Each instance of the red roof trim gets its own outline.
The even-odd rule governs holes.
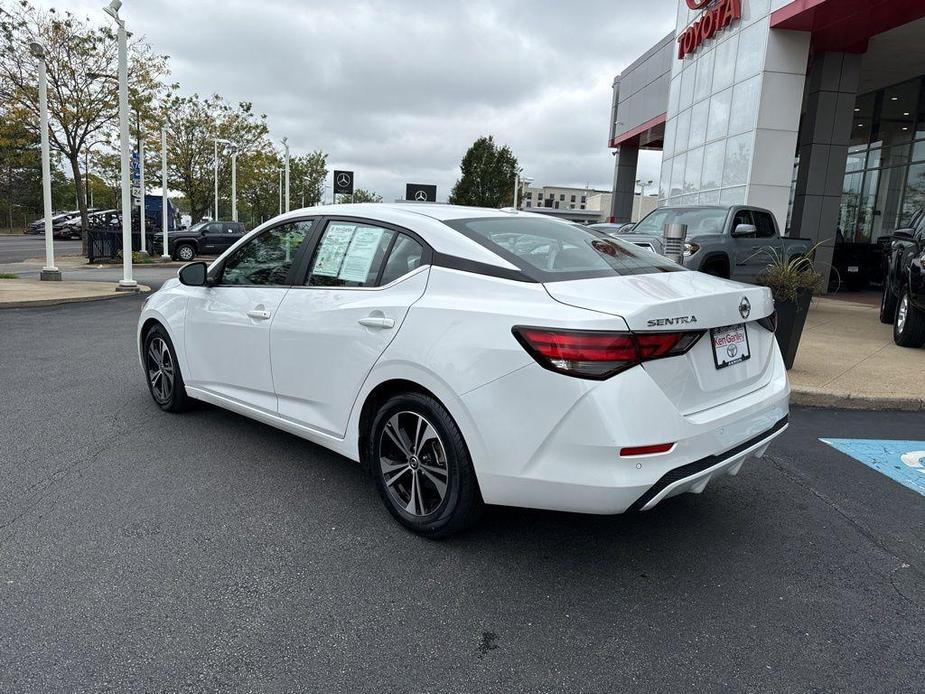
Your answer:
[[[637,127],[627,131],[611,139],[609,143],[609,148],[614,148],[618,147],[623,143],[635,138],[647,131],[657,126],[666,122],[667,118],[667,113],[663,113]]]

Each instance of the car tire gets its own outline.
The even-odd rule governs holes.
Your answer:
[[[196,250],[193,245],[184,243],[176,247],[175,254],[177,259],[186,262],[192,261],[196,256]]]
[[[919,311],[912,305],[910,293],[906,290],[899,301],[896,312],[893,330],[894,341],[898,346],[913,348],[922,347],[925,343],[925,312]]]
[[[892,324],[895,318],[898,302],[897,298],[891,289],[889,279],[885,279],[881,300],[879,319],[882,324]]]
[[[177,413],[186,409],[189,401],[174,347],[165,329],[159,325],[155,325],[145,334],[142,355],[145,366],[145,374],[150,394],[158,406],[166,412]]]
[[[724,279],[729,279],[728,263],[719,258],[715,258],[706,261],[700,271],[705,274]]]
[[[412,392],[393,396],[381,404],[370,426],[365,457],[379,493],[388,510],[397,521],[410,530],[422,536],[433,539],[446,537],[472,526],[481,516],[484,506],[467,446],[457,425],[442,404],[428,395]]]

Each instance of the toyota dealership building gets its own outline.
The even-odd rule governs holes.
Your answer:
[[[915,210],[925,205],[925,0],[677,0],[676,29],[615,78],[610,143],[616,155],[612,214],[616,221],[630,221],[639,149],[662,150],[658,205],[746,204],[769,208],[789,235],[870,245],[910,219]],[[819,264],[831,262],[832,244],[820,250]]]

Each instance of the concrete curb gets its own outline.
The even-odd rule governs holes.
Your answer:
[[[838,393],[809,388],[792,388],[790,401],[792,405],[820,408],[827,408],[875,411],[925,411],[925,398],[894,396],[866,396],[849,393]]]
[[[138,291],[126,291],[120,292],[113,290],[111,294],[106,294],[78,297],[55,298],[8,302],[0,302],[0,311],[7,309],[22,308],[29,308],[50,306],[74,303],[80,303],[115,299],[125,297],[149,293],[152,289],[145,285],[138,285]]]

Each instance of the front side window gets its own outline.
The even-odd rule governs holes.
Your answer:
[[[650,274],[683,270],[679,266],[666,259],[638,247],[589,228],[556,220],[537,219],[479,218],[475,219],[452,220],[445,223],[519,267],[529,278],[543,282],[623,275]]]
[[[310,220],[287,223],[264,231],[237,249],[228,257],[222,272],[221,285],[256,286],[288,285],[288,277],[295,255],[311,229],[312,224]]]
[[[382,265],[396,232],[391,230],[360,222],[332,221],[327,226],[315,251],[306,285],[318,287],[375,287]]]
[[[727,212],[724,208],[661,208],[652,212],[634,226],[631,231],[635,234],[643,234],[651,236],[662,236],[664,232],[664,225],[672,223],[679,223],[688,225],[688,235],[722,234]]]

